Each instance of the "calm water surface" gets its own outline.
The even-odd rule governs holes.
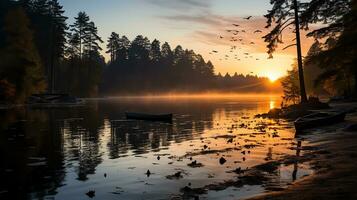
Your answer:
[[[1,111],[0,134],[1,161],[0,168],[0,199],[91,199],[85,194],[91,190],[95,191],[95,199],[182,199],[182,188],[186,186],[198,188],[236,178],[236,174],[228,172],[239,167],[246,169],[288,155],[295,155],[297,142],[294,138],[295,132],[290,122],[253,118],[256,114],[266,112],[280,103],[279,97],[245,97],[228,98],[124,98],[88,100],[84,107],[53,109],[24,109]],[[265,192],[270,185],[263,185],[245,185],[241,187],[229,187],[224,190],[207,190],[199,199],[242,199]],[[271,184],[283,186],[311,172],[308,165],[296,165],[280,166]],[[124,111],[156,113],[174,113],[173,124],[125,120]],[[195,160],[204,166],[194,168],[187,165]],[[218,163],[221,156],[228,160],[223,164]],[[169,176],[181,171],[180,177]],[[148,169],[151,173],[150,177],[146,175]]]

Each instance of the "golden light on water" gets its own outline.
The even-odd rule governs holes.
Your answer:
[[[270,107],[269,105],[270,109],[274,109],[275,107],[275,101],[274,100],[270,100]]]

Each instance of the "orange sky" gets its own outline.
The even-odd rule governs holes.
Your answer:
[[[247,1],[227,0],[127,0],[101,0],[100,4],[95,0],[60,0],[64,7],[66,14],[69,18],[68,23],[73,23],[73,18],[80,11],[85,11],[96,24],[100,35],[105,42],[113,30],[121,35],[126,35],[131,41],[140,34],[148,37],[151,41],[157,39],[162,42],[168,41],[173,49],[176,45],[180,45],[184,48],[192,49],[197,53],[203,55],[206,61],[211,60],[215,66],[216,72],[221,74],[238,72],[244,74],[256,74],[260,76],[266,76],[275,79],[285,74],[287,69],[291,68],[293,62],[296,54],[296,49],[293,47],[284,51],[278,50],[275,54],[273,59],[267,59],[266,49],[266,45],[261,37],[269,30],[264,28],[266,24],[266,20],[263,16],[271,7],[268,0],[251,0]],[[237,28],[240,32],[236,37],[244,40],[241,42],[230,42],[229,40],[232,35],[224,30],[229,29],[234,29],[233,23],[241,25]],[[313,41],[304,37],[305,33],[302,33],[302,41],[303,53],[304,55]],[[280,45],[279,50],[292,43],[293,35],[286,32],[283,37],[285,44]],[[235,44],[237,48],[234,52],[230,52],[230,47]],[[253,16],[249,21],[242,18],[251,15]],[[262,30],[264,33],[252,33],[257,29]],[[213,50],[219,51],[217,54],[209,54]],[[103,53],[106,51],[104,43],[103,46]],[[234,59],[236,54],[240,61]],[[244,53],[249,53],[247,59]],[[225,38],[219,39],[220,35]],[[107,59],[109,55],[104,55]],[[286,31],[292,31],[290,28]],[[241,30],[245,30],[244,34]]]

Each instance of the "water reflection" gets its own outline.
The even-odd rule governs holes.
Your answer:
[[[34,109],[21,109],[1,112],[1,127],[0,144],[1,152],[0,177],[4,180],[0,184],[0,199],[41,199],[53,197],[60,199],[75,197],[86,198],[85,193],[91,190],[96,190],[96,196],[106,199],[117,199],[119,194],[122,199],[148,199],[167,198],[179,194],[180,189],[188,184],[201,187],[214,182],[222,181],[233,176],[226,171],[236,167],[249,168],[260,163],[275,159],[287,154],[300,154],[289,149],[294,144],[293,131],[285,128],[289,124],[281,121],[257,120],[252,117],[258,113],[265,112],[277,103],[278,99],[262,98],[207,99],[118,99],[89,101],[87,106],[67,109],[38,110]],[[136,111],[156,113],[174,113],[174,120],[172,124],[125,120],[124,111]],[[183,178],[179,180],[169,180],[165,176],[181,170]],[[191,168],[187,165],[192,159],[197,160],[205,166],[201,168]],[[299,167],[296,162],[292,175],[295,181],[299,176],[298,172]],[[218,159],[223,156],[228,160],[223,166],[218,164]],[[227,143],[227,135],[235,136],[233,141]],[[153,174],[146,178],[145,173],[149,169]],[[262,191],[257,188],[256,193]],[[242,150],[246,150],[243,156]]]

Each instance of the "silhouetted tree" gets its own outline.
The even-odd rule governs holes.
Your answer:
[[[116,52],[116,56],[117,60],[121,61],[129,59],[128,58],[128,53],[130,45],[130,41],[129,40],[126,36],[123,36],[119,39],[118,48]]]
[[[79,49],[79,57],[82,58],[83,52],[83,44],[87,38],[86,39],[87,35],[88,28],[90,21],[89,16],[84,12],[79,12],[77,16],[77,17],[73,18],[75,19],[75,21],[73,25],[70,25],[73,37],[72,38],[72,39],[75,38],[79,41],[74,42],[79,45],[78,46],[77,49]]]
[[[132,41],[130,47],[128,51],[128,55],[130,60],[135,62],[136,61],[147,61],[149,60],[150,48],[151,48],[150,41],[149,42],[148,38],[144,37],[141,35],[139,35]]]
[[[281,82],[283,89],[284,94],[283,97],[283,105],[286,105],[290,103],[297,104],[299,100],[299,80],[297,67],[297,63],[296,61],[293,65],[293,69],[287,71],[287,75],[286,76],[282,78]]]
[[[318,83],[322,83],[327,80],[332,80],[337,86],[342,82],[346,83],[344,89],[338,93],[347,95],[352,92],[357,96],[357,67],[357,55],[356,51],[357,41],[357,0],[341,0],[339,1],[335,0],[333,1],[313,1],[302,15],[304,26],[308,27],[309,23],[320,22],[325,23],[326,26],[311,32],[307,35],[319,39],[328,37],[329,38],[326,42],[320,53],[310,57],[309,60],[318,64],[323,69],[323,73],[318,78]],[[350,89],[352,86],[350,79],[353,79],[353,91]]]
[[[159,41],[155,39],[151,44],[150,53],[150,58],[152,61],[157,63],[158,62],[161,60],[161,54],[160,43]]]
[[[62,87],[61,90],[64,91],[81,96],[95,96],[98,90],[97,87],[101,79],[101,75],[102,69],[105,65],[104,59],[100,52],[101,48],[99,44],[103,42],[101,38],[98,35],[98,31],[94,22],[92,22],[87,14],[83,12],[79,12],[75,20],[74,24],[70,25],[72,31],[68,33],[68,42],[66,50],[66,59],[62,66],[61,75],[67,77],[68,81],[61,83]]]
[[[273,22],[275,27],[268,34],[263,37],[268,44],[267,46],[268,50],[269,57],[272,58],[272,54],[276,49],[279,43],[283,43],[282,37],[283,31],[291,25],[295,25],[295,30],[294,30],[296,37],[296,43],[294,44],[297,48],[297,56],[299,77],[300,89],[300,94],[301,102],[303,103],[307,101],[307,97],[305,87],[304,78],[302,57],[301,50],[300,31],[299,12],[299,5],[297,0],[270,0],[273,7],[265,16],[267,19],[267,24],[266,28],[272,27]]]
[[[112,32],[110,37],[108,38],[107,45],[107,49],[106,53],[109,53],[111,59],[110,62],[115,62],[117,54],[117,53],[119,46],[119,42],[120,38],[118,34],[114,32]]]

